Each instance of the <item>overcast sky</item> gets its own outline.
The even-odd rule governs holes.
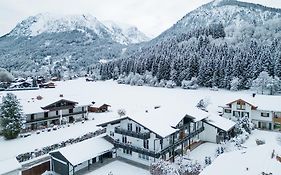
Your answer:
[[[0,0],[0,36],[1,36],[9,32],[16,24],[29,16],[47,12],[59,14],[78,14],[89,13],[98,18],[100,21],[109,20],[130,24],[136,26],[147,35],[151,36],[156,36],[165,30],[170,27],[190,11],[204,4],[213,0]],[[281,0],[242,0],[249,2],[254,2],[273,7],[281,8]]]

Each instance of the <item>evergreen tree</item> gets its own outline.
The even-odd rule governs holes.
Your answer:
[[[23,126],[24,121],[23,118],[22,108],[19,101],[15,95],[11,93],[8,93],[7,95],[2,98],[2,103],[0,107],[0,112],[2,120],[1,125],[3,128],[3,134],[6,139],[13,139],[17,137],[21,130]]]

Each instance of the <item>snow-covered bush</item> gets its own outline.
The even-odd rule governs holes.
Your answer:
[[[161,79],[157,86],[160,87],[165,87],[166,85],[166,80]]]
[[[124,109],[118,109],[118,111],[117,112],[120,117],[127,115],[126,114],[126,110]]]
[[[125,84],[126,83],[125,78],[126,80],[126,76],[123,74],[122,74],[118,77],[117,82],[119,84]]]
[[[187,81],[188,80],[183,80],[181,83],[181,87],[184,89],[197,89],[199,87],[197,83],[198,81],[196,77],[192,77],[191,80]]]
[[[196,106],[198,108],[203,110],[207,110],[207,106],[210,104],[209,99],[205,98],[203,99],[201,99]]]
[[[153,175],[194,175],[199,174],[202,168],[200,164],[198,162],[194,162],[190,160],[186,160],[181,157],[178,157],[174,163],[162,160],[159,161],[155,163],[152,163],[150,167],[150,173]]]
[[[157,77],[153,77],[148,83],[149,86],[154,86],[155,88],[158,84],[158,82]]]
[[[168,88],[173,88],[177,85],[176,84],[174,81],[171,80],[167,81],[167,82],[165,87]]]
[[[1,68],[0,69],[0,82],[10,82],[14,80],[14,76],[9,72],[5,69]]]
[[[235,131],[240,134],[243,133],[244,130],[249,133],[251,133],[252,129],[253,131],[254,125],[250,120],[248,116],[241,116],[243,117],[238,117],[236,126],[235,127]]]

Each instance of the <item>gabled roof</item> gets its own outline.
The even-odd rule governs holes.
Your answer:
[[[60,109],[64,107],[71,106],[75,106],[75,105],[79,103],[77,102],[76,102],[64,99],[60,99],[62,100],[59,100],[46,106],[42,107],[40,107],[44,110],[56,109]],[[65,106],[61,106],[63,107],[59,106],[57,108],[56,104],[61,104],[59,103],[64,103],[68,104]]]
[[[258,106],[253,105],[253,104],[246,101],[242,99],[239,99],[235,100],[231,102],[226,104],[226,105],[230,105],[236,102],[240,102],[239,101],[246,103],[252,107],[254,109],[256,109]]]
[[[52,156],[52,153],[59,152],[63,157],[67,159],[67,161],[73,165],[74,166],[98,156],[101,155],[106,152],[109,151],[114,148],[114,145],[104,139],[104,138],[100,136],[98,137],[93,138],[65,147],[60,149],[52,152],[50,153]]]
[[[105,126],[110,123],[116,123],[128,118],[134,121],[159,136],[163,138],[168,136],[177,131],[179,130],[176,127],[180,122],[182,120],[186,117],[192,118],[192,122],[200,121],[205,118],[210,114],[195,107],[194,107],[183,109],[179,109],[175,107],[171,108],[170,106],[161,106],[160,108],[154,109],[156,108],[147,109],[143,111],[135,113],[128,114],[129,116],[99,125],[100,126]]]
[[[210,125],[220,129],[226,132],[232,129],[236,124],[236,123],[230,120],[220,116],[216,115],[210,115],[209,117],[204,119],[204,122]]]

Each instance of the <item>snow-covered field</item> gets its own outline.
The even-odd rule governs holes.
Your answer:
[[[96,170],[86,174],[87,175],[148,175],[150,174],[149,171],[141,168],[139,168],[135,166],[128,164],[127,163],[116,160],[106,165],[101,167]]]
[[[218,106],[223,106],[234,99],[243,98],[251,98],[253,92],[249,91],[232,92],[226,90],[212,91],[206,88],[195,90],[186,90],[178,88],[173,89],[139,86],[120,85],[115,82],[111,81],[86,82],[84,78],[62,82],[56,82],[57,85],[55,89],[43,89],[31,91],[18,91],[12,93],[16,94],[21,101],[25,112],[31,111],[35,109],[39,109],[43,105],[48,105],[42,103],[45,99],[47,103],[58,101],[60,94],[63,94],[64,98],[68,100],[78,101],[81,104],[89,104],[94,100],[98,106],[104,103],[111,105],[110,112],[102,114],[90,114],[95,120],[86,121],[84,124],[78,123],[70,127],[62,128],[56,131],[34,134],[26,138],[20,138],[8,141],[0,137],[0,161],[14,157],[19,154],[34,150],[34,149],[60,142],[61,141],[80,136],[86,133],[95,131],[97,124],[113,119],[118,118],[117,110],[123,108],[127,111],[127,115],[133,115],[136,113],[143,112],[147,109],[156,106],[167,107],[179,109],[187,112],[191,107],[195,107],[200,99],[207,98],[210,103],[208,107],[209,111],[216,113],[222,109]],[[254,133],[244,145],[249,147],[255,145],[255,138],[261,138],[265,140],[269,143],[275,138],[274,134],[266,132],[259,131]],[[190,156],[195,158],[199,161],[202,161],[205,157],[204,153],[210,152],[215,146],[215,144],[205,144],[193,151]],[[270,101],[281,100],[281,96],[267,96],[258,95],[254,98],[264,99],[266,101]],[[39,102],[33,100],[38,95],[42,96],[44,100]],[[3,96],[7,92],[1,92],[0,97]],[[159,123],[155,123],[155,125],[159,125]],[[203,152],[196,150],[203,150]]]

